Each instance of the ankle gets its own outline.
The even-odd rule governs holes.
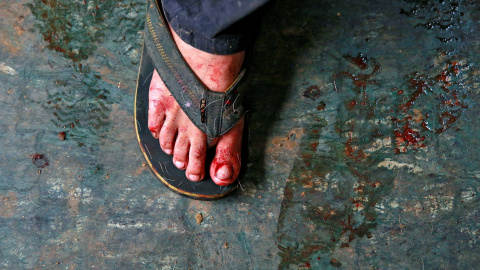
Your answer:
[[[237,78],[241,71],[245,57],[245,51],[230,55],[217,55],[208,53],[195,48],[192,46],[186,43],[170,28],[171,32],[179,50],[187,63],[197,76],[205,85],[210,90],[216,92],[225,92],[233,83]]]

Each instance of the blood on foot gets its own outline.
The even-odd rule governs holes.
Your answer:
[[[162,90],[161,85],[157,82],[159,81],[155,82],[154,83],[155,78],[153,78],[152,81],[151,85],[150,83],[149,91],[157,90],[161,91]]]
[[[221,185],[226,185],[230,184],[234,179],[235,181],[235,168],[236,166],[240,166],[240,164],[237,164],[232,160],[235,156],[230,151],[226,150],[219,150],[219,152],[217,152],[217,156],[212,162],[212,164],[213,172],[218,179],[224,183],[215,182],[218,184]],[[221,179],[217,175],[218,171],[225,166],[229,169],[227,170],[230,171],[231,175],[230,179]]]
[[[183,125],[181,126],[179,126],[178,130],[180,131],[178,132],[187,133],[187,127]]]
[[[218,170],[219,169],[224,166],[227,165],[227,166],[231,166],[230,162],[229,164],[225,159],[219,158],[217,158],[213,160],[212,164],[214,168],[214,171],[217,172]]]
[[[164,109],[168,111],[176,105],[176,102],[172,95],[167,97],[164,97],[163,99],[159,101],[161,105],[162,105]]]
[[[157,126],[149,126],[149,130],[152,132],[158,132],[156,131],[160,128]]]
[[[232,183],[235,179],[235,173],[232,164],[221,158],[213,159],[212,166],[214,170],[214,174],[217,179],[215,181],[216,184],[222,186],[226,186]]]
[[[159,107],[160,103],[160,101],[156,100],[152,100],[152,105],[153,109],[157,109]]]
[[[220,75],[217,75],[215,72],[211,74],[210,78],[211,82],[216,84],[217,88],[220,88],[220,84],[218,80],[218,79],[221,74],[220,72]]]
[[[193,153],[193,157],[198,160],[199,159],[200,159],[204,158],[206,154],[206,149],[204,148],[206,147],[200,146],[194,150]]]

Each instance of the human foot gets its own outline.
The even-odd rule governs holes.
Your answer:
[[[216,153],[209,172],[211,177],[216,184],[224,186],[233,183],[239,174],[241,163],[241,146],[244,122],[243,118],[231,129],[223,135],[213,140],[207,146],[207,136],[194,125],[180,107],[168,90],[156,70],[150,85],[149,97],[148,126],[154,137],[158,139],[162,150],[168,154],[173,154],[173,161],[176,167],[186,171],[187,178],[192,181],[201,181],[205,176],[205,160],[207,147],[216,145]],[[241,70],[244,59],[244,52],[231,55],[214,55],[199,50],[184,42],[170,29],[180,52],[190,67],[207,88],[215,92],[225,92],[237,78]],[[190,104],[183,104],[184,107]]]

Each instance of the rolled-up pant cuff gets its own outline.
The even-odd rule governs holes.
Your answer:
[[[162,2],[163,11],[170,26],[181,39],[188,44],[200,50],[210,53],[224,55],[233,54],[250,48],[259,29],[260,19],[262,8],[269,0],[156,0]]]
[[[212,38],[203,36],[198,33],[193,32],[188,30],[175,22],[175,19],[168,22],[172,28],[175,32],[183,41],[192,46],[198,49],[212,54],[225,55],[234,54],[238,52],[242,51],[251,46],[252,42],[250,36],[246,35],[219,35]]]

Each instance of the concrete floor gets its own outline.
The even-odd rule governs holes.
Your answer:
[[[122,1],[18,0],[0,3],[0,240],[0,269],[393,269],[475,269],[479,263],[480,119],[480,72],[479,3],[475,1],[350,1],[278,0],[266,15],[253,57],[250,83],[253,90],[249,119],[250,135],[250,161],[240,189],[229,197],[213,202],[194,201],[174,194],[162,185],[146,167],[135,137],[133,115],[134,95],[143,34],[145,2],[138,0]],[[203,221],[197,224],[197,213],[202,213]]]

